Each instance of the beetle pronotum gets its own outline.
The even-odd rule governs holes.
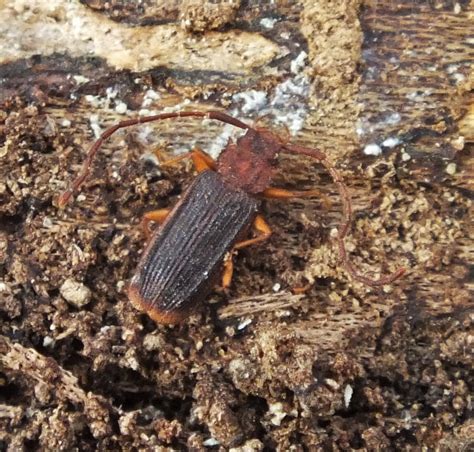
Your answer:
[[[279,136],[265,129],[256,129],[220,111],[185,111],[155,115],[122,121],[106,130],[88,151],[82,170],[71,186],[58,198],[58,205],[62,208],[88,177],[94,157],[104,141],[119,129],[135,125],[172,118],[199,117],[220,121],[247,130],[236,142],[230,140],[216,161],[203,151],[196,149],[175,159],[192,158],[199,174],[172,210],[162,209],[146,213],[143,220],[146,232],[150,221],[162,223],[152,234],[129,286],[128,292],[130,300],[137,309],[147,312],[149,316],[159,323],[176,323],[182,321],[210,292],[223,267],[222,284],[225,288],[230,284],[232,273],[232,251],[263,241],[271,235],[271,229],[258,212],[261,197],[284,199],[307,196],[315,191],[292,191],[269,187],[278,154],[283,152],[309,156],[320,162],[330,174],[342,197],[344,221],[338,230],[337,241],[342,264],[354,279],[370,286],[379,286],[390,283],[402,275],[406,269],[401,268],[392,274],[373,280],[358,273],[348,258],[344,243],[344,239],[350,228],[352,216],[351,200],[347,189],[339,173],[321,151],[283,142]],[[245,235],[250,226],[259,234],[246,240]]]

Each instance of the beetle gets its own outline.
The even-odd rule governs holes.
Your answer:
[[[253,127],[223,112],[212,111],[185,111],[159,114],[122,121],[107,129],[88,151],[82,170],[72,184],[58,199],[58,207],[63,208],[88,177],[94,157],[104,141],[119,129],[135,125],[172,118],[196,117],[223,122],[246,131],[235,142],[230,139],[216,161],[201,150],[197,149],[176,158],[172,162],[188,158],[192,158],[198,174],[172,210],[162,209],[149,212],[144,215],[142,222],[149,240],[128,288],[128,295],[131,302],[138,310],[144,311],[158,323],[173,324],[181,322],[205,299],[218,279],[223,267],[222,278],[222,287],[229,287],[232,274],[232,251],[264,241],[271,235],[271,229],[259,212],[261,198],[287,199],[312,195],[314,191],[290,191],[270,186],[279,153],[289,153],[309,156],[322,164],[329,173],[337,187],[342,199],[344,221],[338,229],[337,240],[340,257],[345,268],[354,279],[370,286],[380,286],[391,283],[404,273],[405,269],[401,268],[392,274],[373,280],[361,274],[352,266],[343,243],[351,225],[352,211],[350,196],[341,176],[323,152],[298,145],[285,143],[278,135],[266,129]],[[251,225],[258,235],[251,238],[245,238]],[[151,234],[149,230],[150,222],[162,223]]]

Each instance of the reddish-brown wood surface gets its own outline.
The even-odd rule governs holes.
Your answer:
[[[237,450],[354,450],[469,450],[472,446],[472,222],[472,148],[474,140],[472,2],[309,1],[245,2],[155,2],[7,0],[0,5],[0,122],[0,444],[4,450],[206,449]],[[389,272],[402,265],[410,269],[402,281],[377,291],[352,281],[339,264],[331,232],[341,219],[341,205],[334,186],[322,168],[301,157],[282,157],[276,183],[287,188],[319,188],[322,199],[266,203],[263,211],[275,234],[269,242],[240,252],[235,261],[235,278],[228,293],[213,293],[203,311],[178,327],[158,326],[129,305],[125,288],[145,243],[137,225],[144,211],[172,206],[193,177],[192,167],[160,168],[152,156],[155,149],[172,154],[199,146],[214,154],[227,142],[227,130],[215,124],[186,120],[128,130],[110,141],[98,158],[93,175],[80,196],[63,212],[54,207],[54,198],[78,171],[86,148],[107,125],[139,114],[180,109],[221,109],[275,128],[294,142],[324,150],[344,175],[353,197],[356,217],[347,248],[360,271]],[[287,289],[310,283],[311,290],[292,296]]]

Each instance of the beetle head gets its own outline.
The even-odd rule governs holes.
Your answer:
[[[278,153],[282,147],[282,143],[279,137],[267,130],[257,130],[249,128],[245,134],[239,138],[236,143],[229,142],[219,157],[217,164],[218,171],[227,183],[233,187],[242,189],[248,193],[255,194],[263,192],[270,184]]]

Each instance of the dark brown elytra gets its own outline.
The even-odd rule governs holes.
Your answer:
[[[196,150],[176,160],[192,156],[199,174],[170,213],[164,209],[146,214],[144,218],[145,227],[151,221],[164,223],[153,232],[130,284],[128,292],[130,300],[135,307],[146,312],[156,321],[162,323],[176,323],[182,321],[210,292],[224,266],[223,285],[227,286],[230,282],[232,271],[232,251],[265,240],[272,232],[258,212],[261,197],[286,199],[293,197],[302,197],[315,192],[291,192],[270,186],[278,155],[283,152],[309,156],[320,162],[330,174],[342,197],[344,220],[338,230],[337,241],[342,264],[353,278],[369,286],[381,286],[392,282],[403,274],[405,269],[401,268],[392,274],[374,280],[359,274],[348,259],[344,239],[350,229],[352,211],[349,193],[338,172],[321,151],[283,142],[279,136],[267,130],[254,128],[224,113],[217,111],[185,111],[160,114],[123,121],[106,130],[89,150],[81,172],[69,188],[58,198],[58,207],[63,208],[89,175],[94,156],[104,141],[119,129],[155,121],[173,118],[198,117],[221,121],[247,131],[235,142],[229,141],[215,163],[206,153]],[[243,240],[251,224],[261,234],[254,238]]]

